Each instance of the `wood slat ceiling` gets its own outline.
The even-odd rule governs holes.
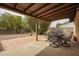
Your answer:
[[[18,12],[22,14],[32,16],[39,19],[47,21],[45,20],[49,21],[52,21],[64,18],[68,18],[66,17],[70,18],[75,15],[76,9],[78,4],[70,3],[0,3],[0,7],[4,8],[15,11],[16,12]]]

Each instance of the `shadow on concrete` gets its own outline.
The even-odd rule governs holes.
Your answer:
[[[73,46],[71,47],[64,47],[54,48],[50,46],[47,47],[41,51],[37,54],[35,55],[38,56],[79,56],[79,49]]]

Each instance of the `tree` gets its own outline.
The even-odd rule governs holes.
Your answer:
[[[13,28],[13,24],[12,26],[13,20],[13,16],[9,15],[11,14],[4,13],[6,14],[2,14],[0,18],[1,21],[0,22],[1,27],[4,28],[9,29]]]
[[[21,29],[22,31],[23,26],[22,17],[20,16],[14,16],[14,22],[13,23],[14,27],[13,25],[14,28],[13,29],[18,33],[20,33]]]
[[[56,28],[60,28],[63,24],[59,23],[57,23],[56,26]]]
[[[43,34],[48,30],[49,22],[42,21],[38,20],[38,34]],[[28,17],[27,19],[27,23],[29,30],[30,28],[31,34],[33,34],[31,33],[36,31],[36,26],[35,28],[36,24],[37,20],[36,22],[37,19],[32,17]]]
[[[21,31],[25,26],[24,27],[25,23],[24,21],[23,21],[21,16],[12,15],[8,13],[4,13],[6,14],[2,14],[0,17],[0,26],[1,28],[5,28],[9,30],[13,30],[17,32],[15,33],[20,33]]]
[[[51,22],[39,21],[39,34],[44,34],[48,29],[49,23]]]
[[[28,19],[27,20],[27,27],[30,31],[31,33],[31,37],[32,35],[32,33],[36,31],[35,27],[36,19],[32,17],[29,16],[24,18]]]

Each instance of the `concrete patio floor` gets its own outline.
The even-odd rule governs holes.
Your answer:
[[[59,48],[54,48],[50,46],[47,47],[41,51],[37,54],[35,55],[38,56],[79,56],[79,43],[74,42],[76,41],[71,40],[71,47],[64,47],[60,46]]]
[[[68,47],[70,48],[65,47],[55,48],[49,46],[47,47],[43,50],[39,52],[36,56],[79,56],[79,49],[74,47]]]
[[[40,40],[37,42],[35,41],[25,45],[19,47],[14,49],[8,50],[6,50],[2,52],[0,52],[0,56],[79,56],[79,47],[72,45],[73,46],[66,48],[68,47],[64,47],[54,48],[50,46],[49,47],[49,42],[45,41],[46,40],[42,41],[44,40]]]
[[[43,41],[39,41],[37,42],[32,42],[29,44],[24,45],[14,49],[8,50],[6,50],[2,52],[0,52],[0,56],[33,56],[40,52],[42,50],[49,46],[49,45],[50,44]]]
[[[50,44],[43,41],[47,40],[46,39],[46,37],[42,35],[40,35],[38,36],[39,40],[37,43],[35,39],[36,37],[36,36],[34,33],[33,36],[31,36],[28,34],[13,34],[11,35],[0,35],[0,41],[2,48],[3,46],[3,51],[0,51],[0,55],[36,55],[36,54]]]
[[[5,48],[3,52],[2,50],[0,53],[0,56],[79,56],[79,44],[77,44],[74,42],[70,43],[72,44],[72,46],[67,48],[68,47],[64,47],[54,48],[48,45],[50,44],[50,43],[46,41],[46,37],[42,36],[39,36],[39,41],[36,42],[35,40],[35,36],[31,37],[32,36],[28,36],[28,39],[27,37],[23,37],[13,38],[9,40],[2,40],[1,42],[4,48]]]

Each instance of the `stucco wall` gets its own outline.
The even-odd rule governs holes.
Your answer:
[[[78,41],[79,41],[79,9],[76,13],[76,16],[74,22],[74,36],[76,36]]]

